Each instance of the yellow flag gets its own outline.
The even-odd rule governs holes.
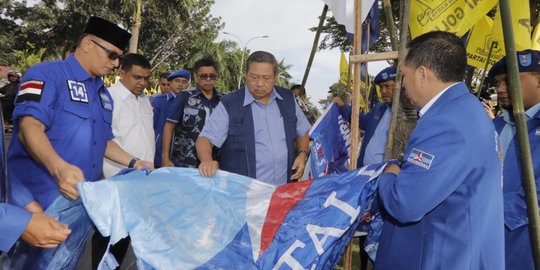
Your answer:
[[[429,0],[412,0],[410,8],[410,22],[409,24],[412,38],[431,31],[439,30],[454,33],[459,36],[462,36],[497,4],[497,0],[441,0],[437,1]]]
[[[475,24],[470,34],[467,44],[467,61],[469,65],[482,69],[486,68],[486,63],[493,40],[492,36],[493,20],[487,16],[485,16]],[[505,55],[504,48],[501,49],[497,42],[492,47],[489,63],[487,68],[489,71],[490,67]]]
[[[540,50],[540,21],[535,28],[532,37],[532,49],[539,50]]]
[[[531,30],[530,15],[529,0],[513,0],[510,2],[511,8],[512,24],[513,28],[516,50],[519,51],[529,49],[531,48]],[[504,43],[504,39],[502,27],[502,23],[499,9],[496,14],[492,31],[493,40],[499,43],[500,47],[504,52],[505,48]]]
[[[348,63],[346,58],[344,52],[341,52],[340,67],[340,76],[339,81],[343,84],[347,85],[348,71]]]

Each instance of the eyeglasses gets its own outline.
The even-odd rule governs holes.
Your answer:
[[[91,41],[106,52],[108,53],[108,58],[113,61],[114,61],[118,59],[121,63],[123,59],[123,56],[105,47],[97,42],[93,40],[91,40]]]
[[[197,74],[198,77],[203,80],[207,80],[208,79],[213,80],[217,80],[218,76],[217,74],[212,74],[214,73],[208,74],[204,73],[202,74]]]

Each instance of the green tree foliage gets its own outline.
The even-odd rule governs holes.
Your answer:
[[[39,49],[46,48],[41,60],[56,59],[62,59],[74,48],[88,18],[93,14],[115,22],[125,28],[130,29],[133,11],[129,1],[112,1],[100,0],[82,1],[78,0],[38,1],[34,6],[27,6],[19,1],[9,0],[0,0],[0,4],[4,7],[0,11],[0,40],[5,41],[0,46],[2,61],[12,65],[14,59],[18,61],[15,51],[27,51],[35,54]],[[142,6],[142,20],[139,41],[139,51],[147,56],[154,64],[163,65],[165,70],[170,70],[187,65],[191,58],[199,52],[198,44],[212,43],[223,25],[218,18],[212,17],[209,13],[214,0],[192,0],[188,1],[154,0],[146,0]]]
[[[332,85],[329,88],[328,94],[326,99],[323,99],[319,101],[319,105],[320,103],[324,108],[327,104],[331,103],[334,97],[339,97],[346,103],[350,101],[350,92],[347,87],[347,85],[340,82],[337,82]]]
[[[217,63],[220,76],[217,85],[219,90],[226,92],[236,89],[240,72],[242,52],[237,43],[232,41],[215,42],[219,32],[224,26],[220,19],[210,15],[210,9],[215,0],[124,0],[120,1],[108,0],[50,0],[36,1],[31,7],[18,0],[0,0],[0,30],[0,65],[9,65],[19,67],[23,73],[28,67],[41,61],[64,58],[73,51],[89,17],[93,15],[105,18],[116,23],[126,29],[133,29],[133,16],[140,7],[141,13],[138,52],[145,55],[151,61],[153,74],[168,72],[183,68],[190,70],[196,60],[206,56],[213,58]],[[292,78],[287,69],[291,67],[282,60],[280,64],[278,85],[288,87]],[[244,51],[244,62],[250,52]]]
[[[199,50],[193,56],[187,64],[188,66],[192,67],[195,62],[200,59],[206,57],[212,58],[216,63],[219,75],[219,78],[216,84],[216,88],[223,92],[227,92],[237,89],[238,75],[240,71],[240,65],[242,51],[238,47],[236,43],[232,41],[222,41],[218,43],[201,43],[198,47]]]
[[[284,59],[283,59],[278,62],[278,74],[276,83],[277,85],[282,87],[289,88],[291,85],[292,76],[290,75],[288,71],[291,67],[291,65],[286,64]]]

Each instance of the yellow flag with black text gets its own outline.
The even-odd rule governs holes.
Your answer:
[[[540,50],[540,21],[536,26],[533,33],[532,37],[531,46],[532,44],[532,49],[539,50]]]
[[[486,68],[486,63],[489,57],[489,62],[487,69],[489,70],[491,66],[503,57],[505,53],[503,49],[500,48],[497,43],[492,44],[493,39],[492,36],[493,20],[487,16],[484,16],[481,20],[476,23],[473,28],[468,39],[466,50],[467,50],[467,59],[468,65],[482,69]]]
[[[342,84],[347,85],[348,71],[348,63],[346,58],[344,52],[341,52],[340,67],[340,76],[339,80]]]
[[[428,0],[412,0],[410,8],[410,20],[409,25],[412,38],[416,37],[424,33],[437,30],[451,32],[461,37],[481,19],[497,4],[498,0],[442,0],[438,1]]]
[[[531,48],[531,28],[530,15],[529,0],[511,0],[510,3],[513,30],[514,34],[515,47],[517,51],[525,50]],[[492,36],[494,41],[498,42],[500,46],[503,51],[505,50],[503,33],[502,24],[500,13],[500,9],[498,9],[494,19],[494,23],[492,31]]]

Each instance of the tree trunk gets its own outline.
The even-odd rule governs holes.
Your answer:
[[[393,159],[397,159],[401,160],[410,135],[416,124],[416,110],[408,98],[403,92],[402,86],[402,75],[398,73],[395,92],[392,107],[392,117],[389,130],[385,154],[385,160]],[[400,6],[405,8],[399,9],[403,12],[400,15],[401,21],[400,40],[399,57],[398,62],[403,61],[406,44],[408,41],[408,13],[410,4],[410,0],[406,0],[404,1],[400,1]],[[397,46],[397,42],[392,42],[393,46]],[[389,1],[384,1],[385,4],[390,5]],[[388,13],[392,9],[387,9]],[[392,23],[389,27],[393,27]],[[392,49],[396,50],[399,48],[394,48]],[[398,38],[396,36],[391,38]]]
[[[132,19],[131,34],[132,36],[129,43],[129,48],[128,52],[131,53],[137,53],[139,35],[141,24],[142,2],[142,0],[137,0],[137,6]]]

